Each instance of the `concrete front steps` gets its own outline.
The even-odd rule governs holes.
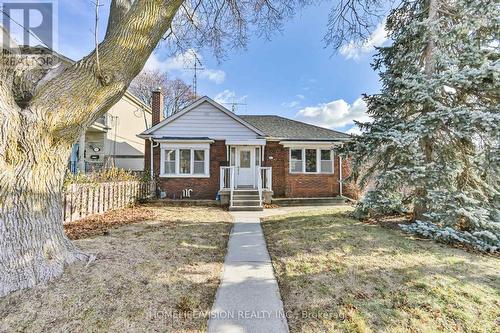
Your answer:
[[[259,194],[258,190],[246,189],[238,189],[233,191],[233,204],[229,208],[230,211],[263,211],[263,206],[260,205]]]
[[[329,197],[307,198],[273,198],[271,203],[281,206],[323,206],[340,205],[344,205],[348,202],[348,198],[338,196],[336,197]]]

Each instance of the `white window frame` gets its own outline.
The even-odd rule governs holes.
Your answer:
[[[317,153],[318,159],[319,164],[318,165],[319,170],[320,168],[320,173],[325,174],[334,174],[335,172],[335,165],[334,150],[332,149],[323,149],[319,148]],[[331,172],[327,172],[322,170],[322,162],[325,161],[332,163],[331,164],[332,171]],[[330,151],[330,160],[322,160],[321,153],[322,150],[326,150]]]
[[[289,173],[292,174],[335,174],[335,163],[334,165],[335,158],[335,154],[333,149],[329,149],[312,147],[289,147]],[[321,150],[331,150],[331,154],[332,170],[331,172],[321,172]],[[316,150],[316,172],[306,172],[306,150]],[[302,171],[298,172],[296,171],[292,171],[292,150],[302,150]]]
[[[210,144],[174,144],[162,143],[160,146],[160,177],[165,178],[210,178]],[[205,174],[194,174],[194,150],[204,150]],[[180,174],[180,150],[184,149],[190,149],[190,174]],[[171,174],[165,173],[165,150],[175,150],[176,161],[175,162],[175,173]]]
[[[305,158],[304,153],[305,153],[303,148],[290,148],[289,151],[289,172],[293,174],[298,174],[303,173],[303,172],[305,169]],[[293,171],[292,168],[292,150],[300,150],[301,152],[301,160],[293,160],[298,162],[301,161],[302,167],[302,171]]]

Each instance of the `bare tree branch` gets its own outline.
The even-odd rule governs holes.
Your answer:
[[[160,39],[167,29],[183,0],[151,0],[134,2],[125,16],[110,30],[108,35],[99,46],[102,81],[95,76],[95,52],[84,58],[38,89],[28,107],[33,110],[46,109],[48,105],[56,105],[59,107],[44,112],[55,135],[68,137],[75,139],[82,128],[89,126],[94,120],[116,103],[125,91],[132,80],[141,70]],[[91,114],[82,111],[83,107],[94,110]]]
[[[96,61],[96,70],[97,76],[101,82],[101,84],[103,79],[100,66],[99,55],[99,10],[100,4],[99,0],[95,0],[97,1],[94,3],[95,7],[95,21],[94,34]]]
[[[249,0],[245,1],[231,0],[185,0],[172,25],[172,29],[165,38],[170,51],[174,53],[190,48],[197,49],[205,48],[211,50],[218,60],[223,59],[227,51],[236,48],[245,48],[247,44],[249,33],[255,33],[268,39],[278,31],[280,31],[286,19],[294,15],[295,11],[314,1],[311,0]]]
[[[352,41],[360,42],[366,40],[378,23],[382,22],[384,18],[388,13],[387,6],[393,4],[396,0],[338,0],[338,3],[330,12],[327,28],[327,32],[324,37],[325,44],[336,50],[341,47],[344,43],[348,43]]]
[[[169,79],[166,74],[164,74],[158,71],[151,71],[145,70],[140,73],[132,82],[129,89],[132,93],[141,99],[146,105],[151,105],[152,91],[161,88],[164,96],[164,106],[165,116],[170,116],[189,104],[197,98],[192,87],[180,79]]]

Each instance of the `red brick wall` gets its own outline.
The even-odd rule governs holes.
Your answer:
[[[264,153],[264,166],[268,167],[272,167],[272,178],[273,182],[272,186],[274,194],[274,197],[285,197],[286,191],[286,179],[288,167],[288,150],[281,145],[277,142],[273,141],[268,141],[265,148]],[[274,158],[271,160],[268,158],[270,157]]]
[[[216,195],[219,190],[220,168],[221,164],[227,160],[225,141],[215,141],[210,147],[210,178],[163,178],[159,177],[160,165],[160,148],[158,147],[154,148],[154,161],[155,173],[157,180],[158,188],[166,192],[168,198],[181,198],[182,192],[185,189],[193,189],[191,196],[192,199],[215,199]]]
[[[163,94],[160,90],[156,90],[152,92],[151,109],[152,107],[152,124],[153,126],[157,124],[163,120],[164,118],[164,98]]]
[[[164,103],[163,105],[164,98],[163,94],[161,90],[156,90],[152,92],[151,109],[152,107],[152,126],[156,125],[164,119]],[[146,139],[145,142],[145,147],[144,162],[145,166],[144,170],[147,172],[151,171],[150,157],[151,151],[150,144],[151,144],[150,140]],[[152,152],[158,160],[157,165],[153,165],[155,169],[159,164],[159,154],[157,157],[158,151]],[[154,174],[157,175],[157,172]]]
[[[339,181],[339,161],[338,156],[335,156],[334,167],[335,171],[334,174],[289,174],[289,149],[284,147],[277,142],[268,142],[265,151],[265,165],[273,168],[273,185],[274,197],[288,197],[292,198],[305,197],[329,197],[339,195],[340,188]],[[343,167],[343,177],[347,177],[349,170],[348,165],[344,160]],[[272,156],[272,161],[268,158]]]
[[[151,149],[150,147],[151,143],[149,139],[145,139],[145,145],[144,150],[145,148],[144,155],[144,170],[146,173],[150,173],[151,172],[151,168],[150,159]]]
[[[287,179],[287,196],[292,198],[297,197],[331,197],[339,194],[339,187],[336,173],[332,175],[320,174],[290,174]]]
[[[289,174],[289,151],[277,142],[267,142],[265,150],[265,158],[264,165],[273,168],[273,185],[274,197],[326,197],[337,196],[339,193],[339,161],[338,156],[335,156],[334,166],[335,170],[335,174]],[[224,141],[217,141],[210,145],[210,178],[159,178],[160,162],[160,147],[154,148],[154,167],[159,189],[166,192],[168,198],[180,198],[183,190],[189,188],[193,189],[192,199],[214,199],[219,189],[220,166],[227,161],[226,146]],[[349,164],[344,160],[343,167],[343,177],[347,177],[349,170]],[[345,190],[343,195],[350,195]],[[273,159],[269,159],[272,155]]]

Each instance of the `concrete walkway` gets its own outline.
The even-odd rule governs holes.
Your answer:
[[[260,218],[273,215],[280,215],[296,211],[310,210],[317,209],[317,207],[287,207],[285,208],[265,210],[261,212],[232,212],[234,223],[228,245],[228,250],[225,260],[222,278],[212,310],[211,318],[208,323],[208,333],[284,333],[289,331],[277,283],[266,244],[260,224]]]

